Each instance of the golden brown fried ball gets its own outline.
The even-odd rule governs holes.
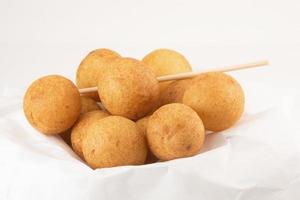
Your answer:
[[[79,89],[84,88],[93,87],[97,86],[98,82],[98,77],[101,72],[102,67],[103,68],[110,67],[111,64],[115,58],[119,58],[120,56],[117,52],[107,49],[102,48],[104,49],[97,49],[89,53],[82,61],[79,66],[77,70],[76,79],[76,83]],[[86,95],[91,97],[98,102],[99,98],[97,91],[93,93],[86,94]]]
[[[94,110],[96,111],[91,111],[84,114],[80,116],[79,120],[76,123],[72,129],[71,134],[71,141],[72,147],[74,151],[77,155],[83,159],[82,146],[82,142],[87,133],[87,129],[93,122],[109,116],[109,114],[103,111],[99,110]]]
[[[136,122],[136,123],[138,127],[141,131],[141,133],[145,136],[146,136],[146,132],[148,121],[150,117],[151,116],[147,116],[145,117],[144,117],[140,119],[137,121]]]
[[[192,83],[192,79],[186,79],[182,80],[174,81],[173,82],[169,84],[161,95],[160,101],[161,99],[161,105],[163,105],[173,103],[182,103],[183,96],[186,89],[190,87]]]
[[[226,129],[234,125],[240,118],[244,110],[244,102],[245,102],[243,90],[239,84],[235,79],[228,75],[224,73],[218,72],[211,72],[207,73],[204,73],[195,78],[192,85],[185,93],[183,99],[183,103],[191,107],[196,111],[203,121],[204,125],[207,130],[216,131],[221,131]]]
[[[132,58],[120,58],[116,59],[111,68],[107,68],[103,70],[100,76],[98,86],[98,91],[101,101],[104,106],[111,114],[126,117],[133,120],[136,120],[146,115],[153,110],[157,103],[159,99],[159,86],[154,73],[148,68],[142,62]]]
[[[81,110],[81,114],[91,111],[95,110],[99,110],[100,108],[95,100],[87,96],[83,96],[79,97],[81,98],[81,103],[82,105]]]
[[[140,133],[136,123],[126,118],[119,116],[110,116],[97,121],[94,121],[87,129],[87,134],[83,141],[82,149],[84,157],[89,166],[93,168],[101,168],[118,166],[127,165],[135,165],[144,164],[146,158],[147,150],[146,142],[144,136]]]
[[[81,114],[83,114],[92,111],[96,110],[100,110],[100,107],[95,100],[87,96],[82,96],[80,97],[81,101]],[[68,129],[68,130],[60,134],[60,135],[65,142],[70,146],[71,146],[71,129]]]
[[[150,148],[153,153],[157,157],[161,160],[170,160],[178,158],[186,157],[195,155],[199,152],[204,142],[205,134],[205,130],[202,121],[195,111],[186,105],[177,103],[168,104],[159,108],[159,109],[152,114],[148,122],[147,131],[147,137]]]
[[[140,130],[140,131],[145,137],[146,138],[147,131],[147,127],[148,121],[150,117],[151,116],[148,116],[144,117],[140,119],[136,122],[137,125]],[[153,163],[157,161],[158,161],[158,160],[155,156],[151,151],[149,147],[147,145],[147,157],[145,163],[148,164]]]
[[[168,49],[158,49],[151,52],[144,57],[142,61],[155,72],[156,76],[161,76],[180,73],[192,71],[192,67],[184,56],[178,52]],[[167,85],[171,83],[171,81],[167,81],[169,82],[162,82],[160,83],[161,91],[162,93],[164,91],[167,86]]]
[[[49,75],[41,78],[33,82],[27,90],[25,95],[23,104],[24,110],[25,115],[30,124],[35,128],[41,132],[48,135],[54,134],[58,134],[63,132],[70,128],[76,121],[80,114],[81,106],[80,95],[75,85],[69,80],[61,76],[57,75]]]

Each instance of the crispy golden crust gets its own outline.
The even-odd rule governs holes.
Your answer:
[[[147,117],[144,117],[140,119],[137,121],[136,122],[137,125],[143,135],[146,136],[146,130],[149,118],[151,117],[149,116],[145,116]]]
[[[110,116],[97,121],[95,121],[91,124],[89,126],[87,130],[87,134],[83,141],[83,145],[82,148],[84,157],[89,166],[93,168],[93,169],[126,165],[137,165],[144,164],[146,157],[147,151],[146,142],[144,136],[140,133],[138,128],[134,122],[130,120],[123,117],[117,116]]]
[[[147,131],[147,127],[148,121],[150,117],[151,116],[148,116],[144,117],[138,120],[136,123],[140,131],[145,137],[146,138]],[[153,154],[148,146],[147,147],[147,157],[145,163],[148,164],[153,163],[157,161],[158,161],[158,157],[157,159],[154,154]]]
[[[81,114],[95,110],[99,110],[100,108],[95,100],[89,97],[85,96],[81,96],[80,99],[81,97],[81,103],[82,105],[81,110]]]
[[[161,95],[160,99],[161,101],[161,105],[163,105],[173,103],[182,103],[183,95],[187,88],[189,88],[192,83],[192,79],[186,79],[182,80],[174,81],[173,82],[169,84]]]
[[[192,71],[192,67],[184,56],[178,52],[168,49],[158,49],[151,52],[144,57],[142,61],[143,62],[150,68],[153,70],[157,77],[160,76],[180,73]],[[171,83],[171,81],[166,82],[160,83],[161,93],[164,91],[167,86],[167,85]]]
[[[94,111],[88,112],[80,116],[79,120],[76,123],[72,129],[71,134],[71,141],[72,147],[74,151],[77,155],[83,159],[82,146],[82,142],[87,133],[87,129],[93,122],[109,116],[109,114],[105,112],[100,110],[98,110]]]
[[[80,88],[84,88],[97,86],[99,74],[101,73],[101,69],[103,68],[110,67],[115,58],[117,58],[121,57],[117,52],[107,49],[96,49],[88,54],[82,61],[79,66],[77,70],[76,79],[76,83],[79,89]],[[97,92],[93,92],[95,93],[86,94],[86,96],[88,96],[92,98],[97,101],[99,101],[99,97]]]
[[[244,94],[243,90],[237,81],[230,76],[226,74],[219,72],[211,72],[202,74],[195,78],[193,83],[191,87],[185,92],[183,99],[183,103],[191,107],[196,111],[203,121],[204,125],[207,130],[216,131],[221,131],[226,129],[234,125],[240,118],[244,110]]]
[[[75,122],[80,115],[81,105],[80,96],[78,90],[74,84],[69,80],[61,76],[55,75],[49,75],[41,78],[33,82],[30,86],[26,92],[24,99],[23,106],[25,115],[30,124],[42,133],[51,135],[52,134],[58,134],[63,132],[70,128]]]
[[[132,58],[120,58],[116,59],[111,68],[107,68],[103,70],[100,76],[98,86],[98,92],[102,102],[104,106],[108,111],[114,115],[118,115],[126,117],[133,120],[136,120],[146,115],[153,110],[157,103],[159,98],[159,86],[154,73],[141,62]]]
[[[203,145],[205,136],[205,132],[203,124],[196,112],[186,105],[177,103],[174,103],[163,106],[153,113],[148,122],[147,131],[147,137],[150,148],[153,153],[157,157],[161,160],[168,160],[185,157],[192,156],[198,153]]]

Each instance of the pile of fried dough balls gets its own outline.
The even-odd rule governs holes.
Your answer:
[[[184,56],[175,51],[167,49],[160,49],[153,51],[140,60],[121,56],[117,53],[108,49],[98,49],[89,53],[78,66],[76,77],[76,85],[65,77],[58,75],[51,75],[43,77],[33,82],[27,90],[24,99],[24,112],[27,119],[32,126],[40,132],[47,135],[60,135],[71,146],[75,153],[93,169],[127,165],[139,165],[197,155],[202,149],[205,139],[205,130],[220,132],[233,126],[240,118],[244,109],[244,95],[243,90],[237,81],[229,75],[219,72],[212,72],[204,73],[194,78],[175,81],[161,82],[159,84],[156,77],[166,75],[192,71],[192,67]],[[94,87],[98,86],[98,92],[80,95],[78,88]]]

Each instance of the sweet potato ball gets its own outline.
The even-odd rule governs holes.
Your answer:
[[[218,72],[211,72],[207,73],[204,73],[200,75],[193,80],[193,84],[188,88],[184,94],[183,103],[191,107],[196,111],[203,121],[204,125],[207,130],[216,131],[221,131],[226,129],[234,125],[240,118],[244,110],[245,99],[243,90],[239,83],[235,79],[228,75],[224,73]]]
[[[153,70],[157,77],[167,75],[180,73],[192,71],[192,68],[187,59],[181,54],[180,53],[173,50],[167,49],[158,49],[151,52],[144,57],[142,61],[150,68]],[[171,83],[173,81],[168,81],[166,82],[161,82],[160,84],[161,92],[163,92],[167,86],[167,85]]]
[[[123,117],[119,116],[110,116],[94,122],[88,126],[87,131],[86,137],[84,137],[82,145],[83,154],[86,161],[93,169],[98,168],[112,167],[126,165],[137,165],[144,164],[146,157],[147,153],[147,149],[145,137],[140,132],[135,122]]]
[[[30,124],[35,128],[41,132],[48,135],[57,134],[61,133],[72,127],[72,126],[80,115],[81,108],[81,104],[80,95],[75,85],[68,79],[58,75],[50,75],[41,78],[33,82],[27,90],[24,97],[23,106],[25,115]]]
[[[103,70],[99,77],[98,87],[98,91],[101,101],[104,106],[111,114],[126,117],[133,120],[136,120],[146,115],[153,110],[154,107],[156,106],[159,99],[159,86],[155,76],[151,69],[147,68],[144,63],[135,59],[131,58],[120,58],[116,59],[111,68],[107,68]]]
[[[205,134],[205,130],[202,121],[195,111],[186,105],[177,103],[168,104],[161,107],[151,115],[148,122],[147,129],[147,137],[150,148],[153,153],[157,157],[161,160],[170,160],[178,158],[188,157],[197,154],[200,150],[204,142]]]
[[[99,110],[94,110],[96,111],[92,111],[82,114],[72,129],[71,134],[71,141],[72,147],[74,151],[77,155],[83,159],[82,146],[82,142],[87,133],[87,129],[93,122],[109,116],[109,114],[103,111]]]
[[[110,67],[115,58],[117,58],[121,57],[118,53],[112,50],[101,48],[103,49],[97,49],[89,53],[82,61],[79,66],[77,70],[76,77],[76,83],[79,89],[84,88],[93,87],[97,86],[98,82],[98,78],[100,73],[103,68]],[[86,95],[91,97],[98,102],[99,98],[97,91],[93,93],[86,94]]]

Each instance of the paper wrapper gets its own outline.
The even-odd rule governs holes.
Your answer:
[[[14,90],[3,90],[0,100],[0,199],[7,200],[52,200],[56,199],[85,200],[108,199],[193,199],[216,200],[248,200],[259,199],[266,200],[282,199],[287,200],[300,199],[300,130],[299,125],[300,99],[296,91],[283,89],[273,89],[264,85],[247,83],[242,83],[246,96],[246,110],[241,120],[233,127],[223,132],[207,136],[205,146],[200,154],[193,157],[140,166],[127,166],[93,170],[83,163],[60,138],[42,135],[32,128],[25,119],[22,108],[22,94]]]

